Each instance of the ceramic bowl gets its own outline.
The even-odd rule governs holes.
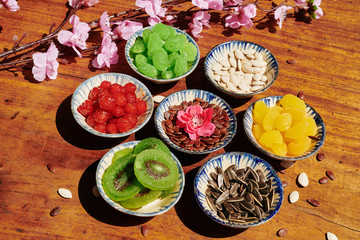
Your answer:
[[[278,75],[279,70],[279,66],[277,60],[270,51],[263,47],[257,44],[251,42],[243,41],[229,41],[220,44],[211,49],[206,56],[204,64],[205,74],[210,83],[217,89],[229,95],[234,98],[246,98],[251,97],[264,91],[271,87],[271,86],[275,81]],[[232,91],[222,85],[215,79],[214,75],[213,66],[215,63],[219,63],[220,60],[228,56],[230,52],[234,52],[236,49],[245,50],[252,49],[259,53],[263,56],[263,60],[267,63],[266,70],[264,74],[267,78],[267,81],[263,88],[257,90],[250,93],[241,93],[238,91]]]
[[[324,123],[320,115],[310,106],[306,104],[306,110],[308,115],[314,119],[317,126],[317,132],[316,136],[317,140],[312,139],[311,145],[308,151],[303,154],[299,156],[278,156],[267,150],[262,147],[255,138],[252,131],[253,119],[253,109],[255,102],[249,106],[244,115],[243,122],[244,128],[247,136],[253,145],[259,150],[268,156],[275,159],[283,161],[295,161],[305,159],[313,155],[323,146],[325,138],[326,132]],[[266,97],[256,101],[263,101],[269,107],[275,106],[278,101],[283,98],[281,96],[272,96]]]
[[[238,228],[246,228],[262,224],[268,221],[278,213],[283,201],[283,187],[281,181],[272,167],[265,161],[258,157],[248,153],[238,152],[228,152],[216,156],[208,160],[198,171],[195,177],[194,184],[194,192],[197,203],[207,216],[218,223],[229,227]],[[242,223],[220,218],[214,210],[209,206],[205,192],[208,187],[208,180],[212,179],[210,175],[213,171],[215,174],[215,167],[221,167],[225,171],[230,165],[234,165],[239,169],[246,169],[246,167],[250,167],[255,171],[259,169],[264,173],[266,180],[271,179],[272,190],[274,188],[274,200],[269,210],[260,220],[256,220],[249,222]]]
[[[233,138],[236,133],[237,129],[237,122],[236,117],[230,105],[222,99],[216,95],[212,93],[203,90],[193,89],[189,89],[176,92],[171,94],[161,101],[155,112],[154,118],[156,130],[164,142],[172,148],[185,153],[194,154],[207,154],[218,150],[226,146]],[[165,120],[164,113],[168,111],[170,106],[179,105],[184,101],[192,101],[196,98],[199,98],[210,104],[214,104],[218,106],[223,110],[225,110],[230,119],[228,127],[226,128],[227,132],[224,138],[220,141],[213,147],[209,149],[201,150],[192,150],[186,149],[175,144],[169,137],[166,133],[162,125],[164,120]]]
[[[146,125],[150,118],[153,112],[154,107],[154,103],[151,92],[149,90],[143,83],[133,77],[129,76],[125,74],[113,73],[104,73],[92,77],[88,79],[83,82],[78,86],[73,94],[71,101],[71,107],[72,113],[75,119],[79,125],[87,131],[97,136],[109,138],[115,138],[124,137],[136,132]],[[137,88],[135,93],[137,97],[143,100],[147,103],[147,111],[138,117],[138,122],[135,127],[127,132],[114,134],[106,133],[102,133],[95,130],[86,123],[85,117],[78,112],[77,109],[88,97],[90,90],[100,85],[102,81],[106,81],[113,83],[117,83],[124,86],[125,84],[130,82],[134,84]]]
[[[137,38],[138,37],[142,37],[142,34],[144,30],[148,29],[152,29],[152,26],[149,26],[135,32],[128,40],[125,46],[125,56],[128,63],[133,70],[138,74],[144,78],[151,81],[152,82],[158,84],[164,84],[178,81],[192,73],[198,64],[200,59],[200,51],[198,46],[195,41],[191,36],[177,28],[173,28],[176,30],[177,34],[181,34],[185,35],[189,42],[190,42],[195,45],[197,50],[197,54],[195,60],[191,63],[187,72],[180,76],[174,78],[168,79],[162,79],[152,78],[145,75],[141,73],[137,70],[137,68],[133,62],[133,58],[130,55],[130,50],[134,43]]]
[[[179,178],[172,193],[166,197],[162,199],[158,199],[146,205],[139,209],[134,210],[130,210],[123,207],[118,203],[113,201],[108,197],[104,191],[102,184],[102,177],[106,169],[111,165],[113,156],[116,152],[125,148],[132,148],[141,141],[133,141],[121,144],[113,148],[104,155],[100,161],[96,170],[96,181],[97,187],[100,193],[103,198],[110,206],[119,211],[126,214],[141,217],[149,217],[161,214],[166,212],[172,208],[179,200],[183,192],[185,185],[185,178],[183,170],[181,165],[179,161],[174,154],[171,154],[173,158],[177,164],[179,173]]]

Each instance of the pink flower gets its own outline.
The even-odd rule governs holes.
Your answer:
[[[96,68],[101,68],[105,66],[110,67],[111,64],[115,64],[118,63],[119,56],[117,52],[119,50],[118,49],[115,42],[112,42],[110,35],[106,34],[103,35],[102,43],[100,48],[100,52],[92,61],[92,65]]]
[[[79,2],[80,6],[84,5],[85,6],[89,7],[94,5],[95,4],[99,2],[99,0],[69,0],[69,5],[74,8],[75,8],[78,2]]]
[[[285,19],[287,14],[287,10],[293,9],[291,8],[293,7],[282,5],[284,6],[281,6],[275,10],[274,15],[274,19],[277,20],[277,25],[278,23],[280,30],[282,26],[282,23]]]
[[[211,15],[207,12],[203,11],[199,11],[199,12],[194,13],[192,19],[192,23],[189,23],[189,26],[191,34],[195,37],[202,37],[198,34],[203,30],[203,26],[210,28],[209,22]]]
[[[192,0],[192,4],[202,9],[209,9],[222,10],[223,8],[223,0]]]
[[[6,8],[9,10],[14,12],[20,9],[20,7],[18,5],[16,0],[1,0],[1,2],[0,7],[2,3],[5,7]]]
[[[52,42],[48,49],[46,53],[37,53],[33,54],[32,58],[33,58],[34,65],[32,69],[32,74],[33,72],[34,78],[38,81],[43,81],[46,77],[46,76],[51,79],[56,79],[57,75],[57,71],[59,64],[57,60],[56,60],[58,56],[59,52],[54,43]]]
[[[256,7],[254,4],[250,4],[244,7],[240,7],[238,10],[238,14],[234,14],[227,17],[226,16],[225,23],[225,27],[238,28],[241,26],[244,26],[249,29],[250,28],[251,28],[253,24],[252,19],[253,18],[256,16]]]
[[[112,35],[113,33],[111,31],[110,20],[108,16],[107,11],[104,11],[99,20],[99,25],[102,31],[108,34]]]
[[[136,1],[135,5],[141,8],[144,8],[146,13],[150,16],[148,19],[148,23],[152,26],[156,24],[157,23],[161,22],[161,19],[158,17],[164,17],[166,12],[166,9],[161,7],[162,1],[160,0],[136,0]]]
[[[58,41],[62,44],[66,46],[72,47],[79,57],[82,57],[81,53],[80,53],[76,47],[78,47],[81,49],[85,49],[86,47],[86,41],[89,36],[89,31],[91,30],[87,23],[81,22],[79,21],[79,17],[75,15],[73,15],[72,17],[71,15],[69,22],[73,25],[73,29],[72,32],[71,32],[67,30],[61,30],[58,35]]]
[[[129,21],[131,20],[124,20],[126,21],[121,21],[113,23],[118,25],[113,31],[113,33],[119,38],[123,38],[121,39],[128,40],[131,36],[132,34],[139,30],[143,28],[143,24],[139,22]]]
[[[178,114],[176,123],[178,127],[183,128],[188,133],[191,140],[195,140],[199,138],[199,136],[211,136],[214,132],[216,127],[211,121],[213,113],[213,109],[211,108],[204,109],[198,105],[188,106],[185,111],[179,111]]]
[[[295,4],[300,7],[303,7],[307,5],[308,0],[294,0]]]
[[[229,1],[224,1],[224,6],[235,6],[240,4],[245,0],[227,0]]]
[[[314,0],[314,1],[313,5],[317,7],[315,7],[316,10],[314,12],[316,17],[314,18],[317,19],[318,19],[323,16],[323,10],[320,8],[321,0]]]

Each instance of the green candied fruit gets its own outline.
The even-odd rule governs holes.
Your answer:
[[[164,79],[170,79],[175,77],[175,74],[173,70],[171,69],[167,69],[169,70],[164,71],[161,73],[161,77]]]
[[[143,66],[138,67],[138,71],[143,74],[149,77],[153,78],[157,77],[158,73],[158,71],[153,65],[146,63],[148,64],[141,65]]]
[[[137,38],[130,50],[131,52],[136,53],[141,53],[145,51],[146,49],[146,48],[145,44],[141,38]]]
[[[179,55],[178,55],[175,61],[174,71],[175,75],[176,76],[180,76],[184,74],[186,72],[187,68],[187,61],[185,55],[181,54]]]
[[[179,54],[178,52],[172,52],[174,53],[170,53],[168,56],[168,68],[173,68],[175,64],[175,61],[177,57]]]
[[[176,35],[176,33],[175,29],[169,26],[162,23],[158,23],[152,28],[152,32],[156,32],[162,40],[167,40],[168,38]]]
[[[181,35],[175,36],[165,41],[164,47],[167,51],[172,52],[177,52],[181,50],[186,42],[186,39],[185,39],[179,36],[182,36]]]
[[[139,67],[145,64],[149,63],[149,61],[147,57],[145,55],[141,54],[137,54],[135,57],[134,62],[135,66],[138,67]]]
[[[152,32],[149,37],[148,43],[147,46],[148,51],[152,52],[152,53],[157,49],[162,47],[164,43],[164,42],[157,33],[153,32]]]
[[[148,44],[148,42],[151,32],[152,32],[151,29],[145,29],[143,32],[142,36],[143,38],[144,43],[147,44]]]
[[[165,71],[168,67],[168,55],[166,51],[162,48],[158,48],[153,54],[153,56],[152,60],[153,64],[157,69],[157,70],[161,71]]]
[[[197,49],[194,44],[193,44],[190,42],[186,42],[182,48],[181,47],[180,53],[184,54],[186,56],[186,60],[189,62],[191,62],[195,60],[197,53]]]

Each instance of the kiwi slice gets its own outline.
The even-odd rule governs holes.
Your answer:
[[[112,163],[113,163],[119,159],[127,155],[132,153],[133,152],[133,148],[124,148],[126,149],[122,149],[116,152],[115,153],[112,159]]]
[[[137,154],[129,154],[119,159],[109,166],[105,171],[102,178],[102,182],[103,188],[108,197],[114,201],[118,201],[125,200],[129,198],[133,197],[138,193],[144,188],[142,184],[138,181],[134,174],[133,164],[136,158]]]
[[[118,202],[124,207],[130,209],[137,209],[142,207],[155,200],[159,197],[162,192],[162,191],[155,190],[151,190],[147,188],[145,188],[133,197],[123,201]]]
[[[167,155],[171,156],[171,154],[170,150],[164,142],[157,138],[151,137],[150,137],[140,141],[134,148],[134,153],[138,154],[144,150],[149,149],[158,149],[164,151]]]
[[[174,191],[175,187],[175,184],[174,186],[166,190],[163,190],[159,198],[162,199],[163,199],[169,196],[170,195],[172,195],[170,194]]]
[[[136,157],[134,164],[134,172],[136,177],[142,185],[152,190],[166,190],[174,186],[179,176],[178,168],[176,163],[173,158],[161,150],[157,149],[146,149],[139,153]]]

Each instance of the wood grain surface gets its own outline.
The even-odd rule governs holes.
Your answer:
[[[360,239],[360,190],[360,133],[360,53],[360,2],[351,0],[324,0],[321,5],[325,15],[319,20],[308,23],[291,16],[286,19],[281,30],[259,11],[252,29],[242,28],[231,33],[225,30],[218,17],[220,13],[212,18],[211,28],[203,31],[197,42],[200,49],[201,60],[195,71],[184,79],[172,84],[156,85],[136,75],[125,61],[124,52],[125,41],[118,41],[120,61],[109,69],[95,70],[89,67],[91,57],[73,57],[69,64],[60,64],[58,78],[38,83],[32,77],[30,68],[14,72],[0,71],[0,133],[1,145],[0,168],[0,239],[277,239],[276,232],[282,228],[288,228],[286,239],[325,239],[325,233],[329,231],[337,235],[339,239]],[[150,218],[142,218],[125,215],[111,208],[103,199],[92,194],[92,189],[95,185],[95,172],[98,162],[107,151],[118,144],[151,136],[157,136],[152,118],[144,129],[125,138],[107,139],[91,135],[81,128],[72,117],[70,106],[72,93],[80,83],[90,77],[104,72],[115,72],[128,74],[139,79],[149,88],[153,95],[167,95],[179,90],[197,88],[213,92],[227,101],[235,111],[239,126],[235,137],[231,143],[223,149],[208,155],[188,155],[173,151],[181,162],[186,172],[186,186],[180,201],[170,210],[164,214]],[[319,112],[325,123],[326,131],[325,143],[321,150],[325,155],[324,161],[318,161],[315,155],[296,163],[278,175],[290,184],[284,188],[284,202],[278,214],[270,221],[262,225],[244,230],[228,228],[215,223],[202,212],[196,203],[193,192],[193,180],[199,166],[211,157],[224,152],[235,151],[249,152],[263,158],[279,171],[279,162],[268,158],[253,147],[247,138],[242,127],[242,117],[247,107],[256,100],[263,97],[291,93],[296,95],[301,90],[305,95],[305,101]],[[223,94],[211,86],[206,79],[203,69],[204,58],[209,50],[216,45],[229,40],[244,40],[256,43],[270,50],[278,60],[280,71],[277,80],[270,89],[252,98],[239,100]],[[0,7],[0,50],[13,48],[13,35],[20,37],[27,32],[23,44],[36,40],[49,31],[51,23],[60,24],[66,13],[65,0],[18,0],[21,9],[14,13]],[[80,9],[77,13],[81,20],[87,22],[98,19],[104,10],[111,14],[135,8],[135,0],[120,1],[101,0],[95,7]],[[305,171],[311,180],[309,186],[300,189],[296,183],[296,176]],[[327,170],[333,171],[337,179],[324,184],[318,184]],[[73,199],[63,199],[56,192],[61,187],[69,189],[73,194]],[[294,189],[300,192],[300,200],[291,205],[287,197]],[[100,40],[100,32],[96,31],[88,41],[89,46]],[[307,201],[309,197],[318,200],[320,205],[314,208]],[[51,218],[50,213],[58,205],[62,209],[57,216]],[[192,3],[188,2],[176,8],[185,11],[190,9]],[[149,229],[147,235],[143,236],[140,229],[144,226]],[[56,170],[52,173],[46,167],[50,162]],[[296,59],[296,64],[287,64],[288,59]],[[260,1],[264,9],[269,1]],[[72,27],[67,22],[65,29]]]

